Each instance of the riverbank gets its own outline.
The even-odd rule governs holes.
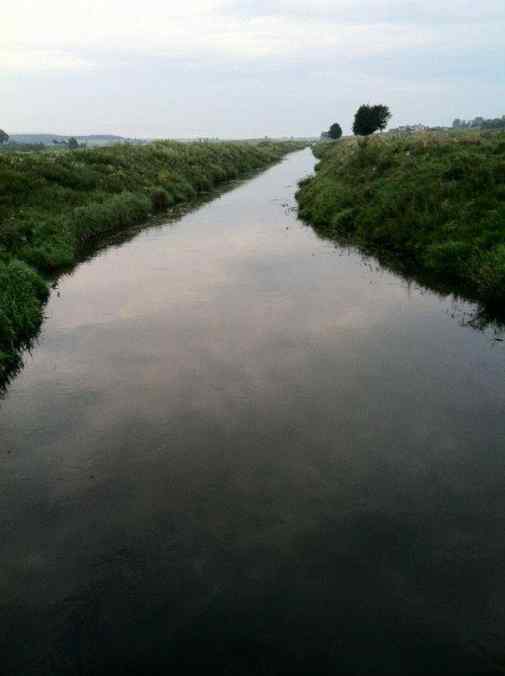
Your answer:
[[[243,177],[277,162],[287,153],[301,148],[302,144],[296,142],[222,143],[181,143],[165,141],[142,146],[119,145],[98,149],[48,153],[3,153],[0,157],[0,378],[18,362],[18,350],[34,336],[42,320],[43,305],[48,293],[48,278],[76,263],[84,247],[101,236],[146,221],[151,215],[185,203],[229,181]]]
[[[388,255],[406,266],[434,276],[458,290],[464,289],[470,297],[481,302],[485,308],[501,311],[505,303],[505,134],[492,133],[444,135],[423,133],[410,137],[374,137],[364,144],[350,138],[335,144],[322,144],[314,150],[320,161],[315,176],[302,182],[297,195],[301,217],[326,236],[336,239],[345,239],[365,249]]]
[[[496,584],[505,556],[501,537],[505,509],[503,440],[505,433],[505,343],[493,343],[490,333],[463,327],[452,302],[412,285],[378,265],[364,264],[360,253],[330,244],[296,219],[293,187],[314,169],[315,160],[306,149],[184,215],[130,238],[136,227],[58,281],[58,293],[51,293],[41,336],[0,405],[1,452],[0,625],[2,672],[15,676],[121,673],[156,676],[212,671],[237,675],[434,674],[489,675],[502,652],[505,585]]]

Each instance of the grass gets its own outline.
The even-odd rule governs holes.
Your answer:
[[[326,236],[336,239],[345,239],[363,248],[393,257],[411,270],[415,269],[431,275],[481,303],[486,310],[502,313],[505,308],[505,133],[423,133],[407,137],[385,135],[371,138],[365,143],[345,138],[341,143],[321,144],[314,149],[320,160],[315,176],[303,181],[297,194],[301,217]]]
[[[21,261],[14,259],[8,262],[0,262],[0,363],[5,369],[18,367],[19,358],[16,349],[19,345],[26,344],[38,329],[41,321],[41,305],[47,299],[48,291],[46,283],[31,267]]]
[[[190,201],[228,181],[240,178],[280,160],[286,153],[301,148],[302,144],[294,142],[279,142],[181,143],[165,141],[141,146],[118,145],[102,148],[60,152],[0,152],[0,383],[19,358],[19,350],[37,331],[42,319],[43,304],[48,295],[48,279],[54,274],[75,264],[84,249],[104,235],[147,221],[150,215]]]

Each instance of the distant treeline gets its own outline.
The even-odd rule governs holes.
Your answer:
[[[44,144],[40,143],[25,143],[11,142],[8,142],[0,144],[0,152],[39,152],[44,151],[48,148]]]
[[[452,127],[455,129],[468,129],[472,128],[477,129],[483,129],[498,130],[505,129],[505,115],[501,116],[503,117],[486,119],[482,117],[476,117],[472,120],[467,120],[456,118],[453,122]]]

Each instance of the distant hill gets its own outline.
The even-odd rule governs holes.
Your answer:
[[[13,134],[9,136],[11,142],[26,144],[36,144],[53,145],[53,141],[64,142],[71,138],[71,135],[48,134]],[[144,140],[134,139],[129,139],[118,135],[97,134],[93,135],[82,135],[74,136],[79,143],[84,143],[90,146],[110,145],[115,143],[136,142],[145,142]]]

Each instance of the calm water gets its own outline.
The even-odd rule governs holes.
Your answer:
[[[145,230],[130,241],[104,251],[63,279],[50,301],[40,341],[0,405],[0,672],[7,674],[165,674],[217,668],[221,674],[494,674],[493,657],[505,654],[505,344],[461,324],[451,302],[411,286],[374,263],[319,239],[293,212],[295,183],[314,167],[310,151],[304,151],[174,223]]]

